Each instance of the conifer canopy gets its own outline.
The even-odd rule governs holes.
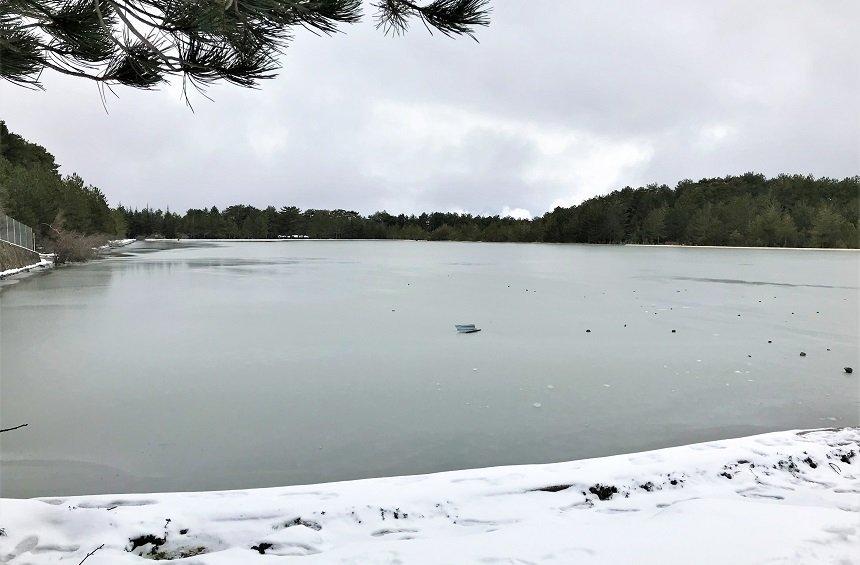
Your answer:
[[[323,35],[336,33],[341,25],[356,23],[365,14],[363,0],[0,0],[0,77],[21,86],[41,89],[41,73],[47,69],[110,86],[116,84],[151,90],[174,76],[199,88],[218,82],[228,82],[244,87],[254,87],[262,80],[274,77],[280,68],[279,55],[284,51],[298,26]],[[489,0],[377,0],[367,6],[378,28],[389,35],[403,33],[413,21],[420,21],[429,30],[437,30],[448,36],[473,35],[476,28],[489,24]]]

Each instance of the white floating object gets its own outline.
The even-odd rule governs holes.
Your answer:
[[[539,408],[543,405],[542,404],[538,402],[534,402],[536,403],[533,403],[533,407],[538,408]]]

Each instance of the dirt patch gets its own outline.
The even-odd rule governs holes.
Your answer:
[[[300,517],[294,519],[286,522],[279,526],[281,528],[287,528],[297,526],[304,526],[317,531],[321,530],[322,526],[317,522],[309,520],[305,520]]]
[[[153,534],[148,534],[129,539],[132,547],[126,551],[133,552],[140,547],[144,547],[148,545],[153,545],[149,552],[154,552],[159,547],[166,543],[167,539],[166,535],[163,537],[159,537]]]
[[[251,546],[251,549],[256,551],[261,554],[265,554],[267,550],[271,549],[274,544],[266,542],[262,542],[255,546]]]
[[[809,467],[813,469],[817,468],[817,464],[811,457],[807,456],[806,458],[801,461],[805,463],[809,466]]]
[[[602,501],[610,499],[613,495],[618,493],[617,487],[610,485],[605,485],[597,484],[589,488],[589,492],[595,495]]]

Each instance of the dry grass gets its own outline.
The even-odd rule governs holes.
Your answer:
[[[52,232],[51,237],[46,246],[48,251],[55,254],[55,263],[60,264],[72,262],[82,262],[93,258],[97,253],[97,248],[107,243],[109,237],[101,234],[87,235],[72,231],[60,229]]]

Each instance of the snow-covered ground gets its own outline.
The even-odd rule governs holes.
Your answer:
[[[0,499],[0,563],[78,563],[91,552],[86,565],[143,563],[150,559],[178,559],[181,563],[215,565],[238,563],[651,563],[859,563],[860,556],[860,428],[790,431],[574,462],[502,467],[293,487],[219,492],[93,496],[24,500]]]
[[[107,243],[111,247],[121,247],[129,245],[135,242],[137,240],[133,238],[125,238],[127,239],[111,240]]]
[[[0,279],[21,273],[39,269],[51,268],[54,264],[52,255],[40,254],[40,261],[41,262],[19,268],[5,270],[0,272]]]

